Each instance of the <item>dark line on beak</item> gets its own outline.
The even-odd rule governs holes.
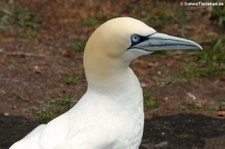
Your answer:
[[[186,41],[179,40],[173,39],[169,39],[157,37],[151,38],[151,37],[150,35],[149,39],[154,39],[158,40],[156,39],[162,40],[166,40],[175,41],[182,42],[186,43]]]
[[[164,45],[151,45],[146,47],[162,47],[162,46],[187,46],[188,47],[189,46],[189,47],[195,47],[195,48],[198,48],[195,46],[194,45],[186,45],[186,44],[176,44],[176,45],[171,45],[171,44],[164,44]],[[137,48],[137,49],[144,50],[144,51],[148,51],[149,53],[150,51],[165,51],[169,49],[165,49],[165,50],[147,50],[143,48],[140,48],[140,47],[135,47],[135,46],[133,48]],[[174,50],[179,50],[179,49],[174,49]],[[181,49],[180,49],[181,50]]]
[[[154,47],[158,46],[156,47],[169,46],[183,46],[196,47],[195,45],[183,44],[164,44],[156,45],[150,44],[150,46],[145,46],[148,47]],[[138,48],[137,46],[136,48]],[[135,47],[135,46],[134,45],[134,47]]]

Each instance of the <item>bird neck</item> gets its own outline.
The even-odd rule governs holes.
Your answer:
[[[102,68],[105,67],[105,69],[103,69],[95,68],[95,71],[91,71],[85,70],[88,84],[88,88],[94,90],[103,94],[118,94],[118,93],[126,91],[129,87],[130,83],[132,83],[136,78],[136,77],[133,72],[129,67],[124,68],[120,68],[115,66],[114,67],[104,66],[102,66],[107,64],[105,64],[104,63],[99,66],[99,65],[97,66]]]
[[[118,55],[112,52],[113,51],[121,51],[114,45],[112,45],[110,50],[108,49],[107,51],[107,45],[106,47],[102,44],[101,40],[95,40],[95,35],[92,35],[89,39],[85,48],[84,55],[84,67],[87,80],[88,84],[88,88],[102,93],[109,93],[107,94],[113,93],[117,94],[122,92],[128,89],[129,87],[129,83],[133,83],[137,79],[133,72],[129,67],[129,61],[125,60],[122,53]],[[138,80],[137,83],[139,84]]]

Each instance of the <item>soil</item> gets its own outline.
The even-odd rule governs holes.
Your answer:
[[[14,29],[11,30],[1,31],[0,38],[0,130],[0,149],[7,149],[12,143],[21,138],[36,126],[43,122],[38,117],[41,112],[37,109],[42,107],[47,103],[52,100],[66,97],[72,93],[75,99],[79,99],[85,93],[87,85],[82,64],[82,52],[73,49],[71,45],[75,42],[81,40],[86,40],[98,25],[107,20],[115,16],[131,16],[139,18],[143,18],[149,14],[154,15],[159,10],[164,9],[166,13],[176,10],[179,6],[179,2],[172,3],[163,1],[159,4],[150,0],[145,7],[150,6],[144,11],[138,11],[135,5],[141,5],[141,2],[135,0],[129,1],[125,1],[117,0],[112,2],[108,1],[54,0],[50,1],[46,0],[25,0],[21,1],[17,1],[16,5],[27,8],[34,13],[41,14],[41,28],[36,37],[30,38],[24,38]],[[176,78],[180,68],[185,66],[189,61],[196,61],[193,57],[186,55],[179,51],[166,54],[155,54],[142,57],[134,61],[131,66],[137,75],[140,81],[145,93],[150,93],[160,102],[155,109],[145,107],[146,118],[143,142],[141,148],[166,149],[225,149],[225,114],[220,114],[225,111],[225,75],[218,76],[200,77],[195,78],[188,82],[184,83],[169,84],[167,81],[168,73]],[[191,39],[197,39],[204,48],[210,40],[218,36],[225,33],[214,21],[209,19],[209,13],[207,7],[202,7],[197,9],[195,8],[185,8],[188,12],[192,12],[190,23],[187,24],[185,36]],[[171,35],[180,36],[182,31],[179,25],[168,25],[156,26],[157,30]],[[80,22],[85,19],[92,18],[100,13],[103,14],[97,23],[89,25],[85,25]],[[67,84],[63,78],[64,75],[75,76],[79,78],[77,82],[73,84]],[[199,26],[199,14],[202,20]],[[1,2],[6,5],[6,0]],[[64,112],[60,110],[57,114]]]
[[[175,115],[162,116],[158,116],[150,119],[145,119],[145,126],[143,140],[140,149],[223,149],[225,145],[225,120],[197,114],[184,113],[180,113]],[[0,115],[0,132],[4,132],[4,135],[0,135],[0,139],[1,141],[0,145],[0,149],[6,149],[14,142],[22,138],[29,132],[37,126],[43,122],[32,121],[23,117],[13,116],[8,116]]]

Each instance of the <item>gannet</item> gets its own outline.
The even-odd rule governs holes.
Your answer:
[[[87,91],[75,106],[68,111],[54,119],[48,123],[39,126],[21,140],[12,145],[9,149],[138,149],[142,139],[144,123],[143,98],[143,93],[139,81],[129,65],[132,61],[140,56],[149,54],[159,50],[194,49],[203,49],[200,45],[190,40],[184,39],[160,33],[138,20],[128,17],[118,17],[106,22],[96,29],[87,42],[84,53],[84,68],[88,84]]]

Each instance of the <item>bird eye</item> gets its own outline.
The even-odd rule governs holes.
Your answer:
[[[133,44],[135,44],[139,42],[140,42],[141,38],[139,35],[134,34],[134,35],[131,36],[131,40]]]

